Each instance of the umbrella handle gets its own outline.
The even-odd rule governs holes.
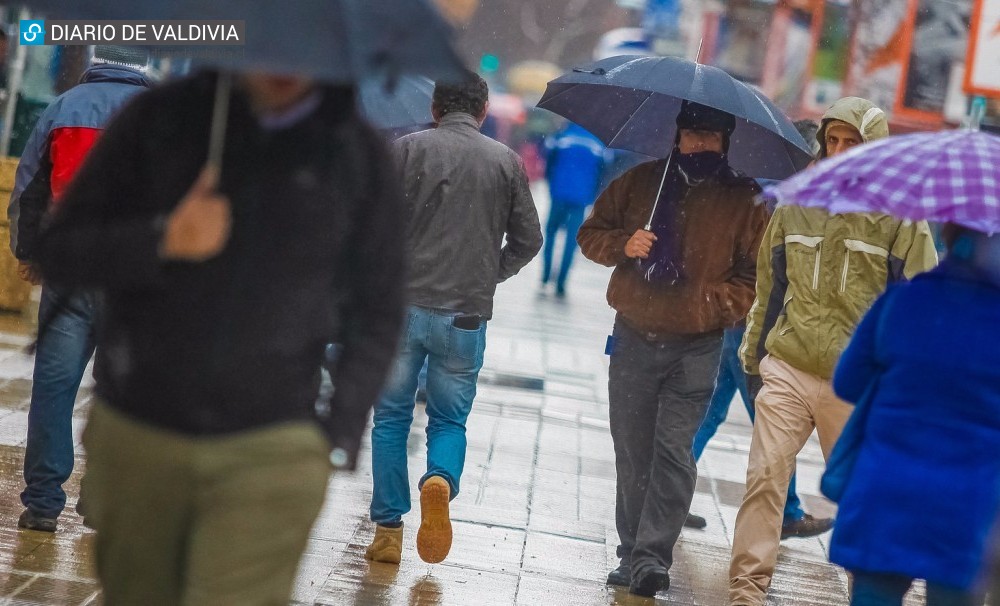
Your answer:
[[[232,73],[228,71],[220,71],[217,79],[209,143],[207,165],[213,166],[221,172],[223,154],[232,84]]]
[[[666,166],[660,183],[649,219],[644,229],[646,231],[652,231],[652,221],[659,203],[662,192],[672,159],[673,153],[673,149],[667,159]]]

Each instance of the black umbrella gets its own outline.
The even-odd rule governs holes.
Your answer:
[[[331,83],[353,83],[367,77],[382,76],[392,79],[404,73],[420,73],[437,79],[462,77],[463,64],[451,46],[452,30],[427,0],[297,0],[290,2],[262,0],[23,0],[23,5],[43,11],[51,19],[140,20],[245,20],[246,36],[243,46],[217,47],[201,54],[200,62],[234,70],[253,69],[276,73],[301,74]],[[168,56],[171,50],[191,47],[160,47]]]
[[[812,159],[810,148],[783,112],[761,93],[717,68],[674,57],[617,56],[587,65],[550,82],[538,106],[559,114],[579,124],[603,140],[609,147],[629,150],[659,158],[667,157],[674,146],[676,135],[675,120],[683,100],[694,101],[732,114],[738,119],[728,155],[730,164],[753,177],[784,179],[804,168]]]
[[[235,70],[257,70],[275,73],[306,75],[326,82],[351,84],[368,79],[382,80],[391,88],[400,76],[407,73],[419,73],[442,79],[462,78],[464,67],[451,45],[451,29],[427,0],[297,0],[292,4],[266,0],[97,0],[25,0],[23,4],[46,12],[50,18],[111,20],[245,20],[245,40],[242,46],[214,47],[211,54],[203,53],[199,63]],[[231,79],[228,73],[219,78],[210,144],[209,163],[220,165]],[[167,46],[164,53],[181,52],[185,47]]]
[[[371,124],[377,128],[388,131],[398,131],[429,127],[435,122],[430,111],[435,83],[428,78],[417,76],[404,76],[395,85],[375,79],[364,80],[359,89],[359,96],[361,112]]]

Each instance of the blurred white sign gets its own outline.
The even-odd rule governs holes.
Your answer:
[[[970,94],[1000,98],[1000,0],[978,0],[973,15],[965,89]]]

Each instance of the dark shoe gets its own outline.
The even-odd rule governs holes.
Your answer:
[[[23,529],[47,532],[55,532],[57,528],[57,518],[52,518],[42,517],[35,513],[30,508],[26,508],[19,518],[18,523],[18,527]]]
[[[683,525],[683,526],[687,528],[698,529],[704,529],[707,525],[707,521],[704,517],[698,516],[694,514],[688,513]]]
[[[663,566],[652,566],[647,568],[633,578],[628,591],[632,594],[645,597],[651,597],[655,596],[657,592],[668,589],[670,584],[668,572]]]
[[[805,514],[802,519],[782,524],[781,539],[794,538],[806,538],[820,535],[830,530],[834,524],[834,518],[816,518],[809,514]]]
[[[565,287],[558,287],[558,285],[555,291],[555,297],[560,299],[564,299],[566,296],[566,292]]]
[[[609,573],[606,584],[615,586],[628,587],[631,583],[631,572],[629,564],[623,562],[615,569]]]

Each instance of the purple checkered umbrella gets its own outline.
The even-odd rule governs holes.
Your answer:
[[[836,157],[822,161],[814,167],[766,190],[765,197],[777,199],[778,203],[824,208],[833,213],[878,212],[913,220],[956,223],[986,233],[1000,233],[1000,137],[982,132],[966,131],[946,131],[897,136],[864,145]]]

